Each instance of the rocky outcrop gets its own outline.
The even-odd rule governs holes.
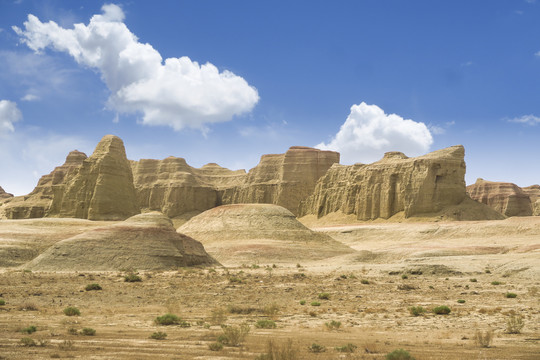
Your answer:
[[[383,159],[371,164],[333,165],[318,182],[313,193],[301,204],[300,216],[312,214],[321,217],[334,212],[340,212],[346,215],[354,214],[358,220],[386,219],[402,211],[405,218],[422,214],[434,214],[448,207],[462,203],[466,198],[464,175],[465,175],[464,148],[460,146],[454,146],[411,159],[399,152],[386,153]]]
[[[532,211],[532,215],[536,216],[540,216],[540,185],[533,185],[531,186],[522,188],[523,191],[529,196],[531,203]]]
[[[264,203],[278,205],[284,207],[293,213],[298,215],[299,203],[311,194],[319,178],[325,174],[332,165],[339,162],[339,153],[331,151],[324,151],[307,147],[293,146],[284,154],[263,155],[259,164],[248,173],[244,182],[240,185],[220,190],[221,204],[256,203]]]
[[[478,178],[475,184],[467,186],[467,192],[472,199],[487,205],[506,216],[528,216],[532,215],[532,210],[531,201],[528,194],[523,191],[520,187],[512,183],[504,182],[492,182]]]
[[[131,163],[138,205],[142,210],[158,210],[170,217],[174,217],[191,212],[199,213],[219,205],[218,188],[233,186],[242,182],[246,174],[244,170],[234,171],[223,168],[216,164],[208,164],[199,169],[189,166],[183,158],[169,157],[162,160],[143,159],[139,161],[132,161]]]
[[[26,269],[48,271],[115,271],[131,268],[139,270],[163,270],[176,269],[180,267],[200,265],[220,265],[212,257],[207,254],[201,243],[187,236],[176,232],[170,219],[159,213],[147,213],[134,216],[122,222],[88,231],[55,244],[31,261],[22,267]]]
[[[138,203],[140,209],[158,210],[171,217],[175,217],[190,212],[201,212],[223,204],[252,203],[261,203],[278,204],[297,214],[300,201],[307,197],[313,190],[318,179],[335,163],[339,162],[339,153],[304,147],[291,147],[285,154],[263,155],[259,164],[246,175],[245,170],[232,171],[213,163],[206,165],[199,169],[189,166],[183,158],[170,157],[163,160],[152,160],[146,159],[131,162]]]
[[[5,208],[5,216],[9,219],[38,218],[49,216],[51,206],[55,195],[62,195],[65,190],[66,180],[73,175],[87,157],[83,152],[75,150],[68,154],[63,165],[57,167],[49,174],[41,177],[37,185],[31,193],[25,196],[15,197]]]
[[[13,194],[7,193],[1,186],[0,188],[0,203],[8,199],[11,199],[13,196]]]
[[[335,256],[353,253],[352,249],[333,239],[328,235],[310,230],[296,219],[290,211],[282,207],[271,204],[236,204],[216,207],[192,218],[178,229],[179,232],[197,239],[204,245],[206,250],[224,265],[239,265],[243,263],[249,264],[261,262],[276,263],[290,263],[294,264],[308,260],[320,260]]]
[[[66,181],[64,191],[54,193],[49,216],[72,217],[93,220],[123,220],[140,212],[137,204],[130,163],[127,159],[122,139],[112,135],[107,135],[102,138],[91,156],[84,160],[81,164]]]

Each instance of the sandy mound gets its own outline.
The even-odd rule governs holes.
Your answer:
[[[178,229],[179,232],[195,238],[203,243],[207,251],[223,264],[250,264],[262,262],[271,263],[298,263],[307,260],[318,260],[354,252],[350,248],[334,240],[327,235],[312,231],[299,222],[291,212],[280,206],[268,204],[241,204],[221,206],[207,211],[194,217]]]
[[[134,216],[122,222],[88,231],[68,239],[58,242],[36,258],[22,267],[33,270],[54,271],[60,270],[69,271],[109,271],[131,268],[139,270],[148,270],[171,269],[184,266],[203,265],[214,265],[218,263],[208,255],[200,243],[184,235],[178,234],[175,230],[170,219],[160,213],[153,212]]]

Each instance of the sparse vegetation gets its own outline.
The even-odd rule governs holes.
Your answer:
[[[339,329],[341,326],[341,322],[333,320],[330,322],[325,323],[325,327],[329,330],[331,331],[334,330],[339,330]]]
[[[329,300],[330,298],[330,294],[325,292],[324,293],[320,293],[318,296],[318,299],[325,300]]]
[[[505,295],[506,298],[516,298],[518,295],[516,293],[508,292]]]
[[[81,335],[88,336],[94,336],[96,332],[96,330],[92,328],[84,328],[80,331]]]
[[[209,350],[214,351],[221,351],[223,348],[223,344],[220,342],[215,342],[208,344],[208,346]]]
[[[472,278],[468,280],[471,282],[477,282],[477,279],[476,278]]]
[[[438,315],[446,315],[450,313],[451,311],[451,310],[448,306],[444,305],[440,306],[433,308],[432,312]]]
[[[478,329],[475,333],[475,342],[479,347],[488,348],[490,347],[493,340],[493,335],[494,335],[492,330],[487,330],[483,332],[479,330]]]
[[[401,277],[403,279],[408,279],[408,275],[406,274],[402,274]]]
[[[79,316],[81,315],[80,310],[76,307],[68,306],[70,307],[65,308],[63,311],[66,316]]]
[[[18,310],[23,311],[37,311],[39,310],[38,306],[34,303],[29,301],[18,306]]]
[[[135,273],[129,273],[124,276],[124,281],[127,282],[142,282],[142,278],[138,275]]]
[[[418,316],[423,315],[426,311],[426,309],[421,306],[413,306],[409,308],[409,311],[412,316]]]
[[[348,345],[339,346],[335,347],[335,350],[339,352],[348,353],[353,353],[357,348],[357,346],[351,343],[346,344]]]
[[[320,306],[321,304],[321,303],[317,301],[313,301],[312,303],[311,301],[311,306]]]
[[[321,353],[326,351],[326,347],[322,345],[315,343],[314,343],[308,347],[308,351],[312,352],[313,353]]]
[[[267,344],[266,349],[266,353],[262,354],[255,358],[257,360],[297,360],[297,350],[293,346],[292,340],[288,339],[286,343],[280,344],[276,343],[274,340],[270,339]]]
[[[265,319],[261,319],[256,322],[255,327],[257,328],[272,329],[277,327],[275,322],[272,320]]]
[[[247,324],[243,324],[238,326],[228,325],[222,325],[223,334],[217,340],[225,345],[232,346],[236,347],[241,345],[244,341],[246,336],[250,333],[250,326]]]
[[[37,346],[36,342],[31,338],[27,337],[24,337],[20,339],[22,346],[30,347]]]
[[[156,340],[165,340],[167,336],[168,335],[164,332],[159,331],[151,334],[150,338]]]
[[[506,333],[511,334],[520,334],[523,327],[524,327],[524,323],[523,318],[521,315],[517,315],[511,314],[507,320],[506,325]]]
[[[462,304],[466,302],[464,299],[460,299],[456,301],[459,303]]]
[[[280,308],[277,304],[273,303],[269,305],[268,305],[263,308],[263,314],[269,317],[274,320],[277,320],[280,309]]]
[[[365,279],[362,279],[361,282],[361,284],[368,285],[370,283],[369,280]]]
[[[6,304],[5,300],[0,298],[0,306],[4,306]]]
[[[387,354],[385,358],[387,360],[415,360],[415,358],[411,356],[409,352],[403,349],[397,349]]]
[[[86,291],[93,291],[102,290],[102,288],[99,284],[95,283],[94,283],[87,285],[85,288]]]
[[[492,280],[491,285],[500,285],[503,284],[499,281],[493,281]]]
[[[220,325],[225,323],[227,319],[227,317],[225,309],[221,308],[215,308],[211,310],[211,313],[209,321],[212,325]]]
[[[299,304],[300,302],[300,305],[305,305],[306,303],[306,301],[304,300],[300,300]]]
[[[37,331],[37,327],[33,325],[32,325],[30,326],[29,326],[20,330],[20,332],[28,334],[31,334]]]
[[[164,315],[156,317],[157,318],[153,321],[158,325],[162,325],[166,326],[171,325],[176,325],[180,324],[182,320],[176,315],[174,314],[168,313]]]

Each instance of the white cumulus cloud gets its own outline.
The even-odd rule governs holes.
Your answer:
[[[509,122],[520,123],[532,126],[535,125],[540,124],[540,117],[535,116],[531,114],[522,116],[510,119],[508,119]]]
[[[78,64],[98,70],[102,79],[111,93],[107,105],[109,109],[122,113],[142,113],[142,123],[149,125],[164,125],[179,130],[185,127],[205,129],[205,124],[228,121],[235,116],[251,111],[259,99],[257,90],[248,84],[245,79],[226,70],[220,72],[212,63],[200,64],[187,57],[163,59],[159,52],[147,43],[141,43],[123,22],[125,16],[121,8],[113,3],[102,6],[102,14],[95,14],[87,25],[80,23],[74,25],[73,29],[66,29],[51,21],[44,23],[30,13],[23,29],[13,26],[14,30],[28,47],[38,53],[48,48],[67,53],[73,57]]]
[[[15,130],[13,124],[18,121],[22,119],[22,113],[18,108],[16,103],[8,100],[0,100],[0,133],[12,132]]]
[[[382,158],[384,152],[393,151],[400,151],[409,156],[417,156],[426,153],[433,142],[432,136],[427,126],[423,123],[404,118],[395,114],[386,114],[379,106],[362,103],[358,105],[353,105],[349,115],[337,134],[331,140],[328,144],[322,143],[315,146],[320,149],[337,151],[341,153],[341,163],[348,164],[359,162],[370,163]]]

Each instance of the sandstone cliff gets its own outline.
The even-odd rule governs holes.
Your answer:
[[[244,182],[240,185],[220,190],[221,204],[256,203],[263,203],[279,205],[285,208],[297,215],[300,202],[311,194],[319,178],[325,174],[332,165],[339,162],[339,153],[331,151],[324,151],[307,147],[293,146],[284,154],[263,155],[259,164],[248,173]]]
[[[112,135],[107,135],[102,138],[91,156],[83,161],[80,167],[76,168],[66,181],[64,190],[55,192],[49,215],[61,217],[73,217],[94,220],[122,220],[140,212],[137,203],[130,164],[126,156],[122,139]]]
[[[533,185],[531,186],[522,188],[522,189],[529,197],[531,202],[532,210],[532,215],[536,216],[540,216],[540,185]]]
[[[518,186],[512,183],[502,182],[493,182],[484,180],[479,178],[475,184],[467,186],[467,192],[472,199],[487,205],[506,216],[528,216],[532,215],[531,201],[528,195]]]
[[[84,153],[74,150],[68,154],[63,165],[57,167],[49,174],[41,177],[37,185],[31,193],[25,196],[15,197],[10,203],[5,206],[5,216],[10,219],[37,218],[48,216],[50,211],[51,205],[56,194],[62,194],[65,190],[65,182],[82,164],[87,157]]]
[[[460,146],[454,146],[411,159],[399,152],[386,153],[383,159],[371,164],[358,164],[347,166],[334,164],[317,183],[314,193],[306,199],[301,206],[300,216],[312,214],[321,217],[334,212],[340,212],[346,215],[354,214],[358,220],[368,220],[380,218],[387,219],[398,213],[403,212],[405,218],[416,215],[437,213],[445,208],[461,204],[466,198],[464,175],[465,175],[464,148]]]
[[[0,189],[0,203],[8,199],[10,199],[14,196],[12,194],[5,192],[5,191],[1,186]]]

